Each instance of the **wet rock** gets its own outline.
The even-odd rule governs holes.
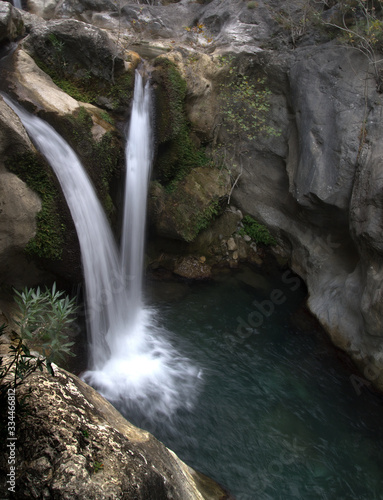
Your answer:
[[[176,264],[174,268],[174,273],[179,276],[187,279],[194,280],[203,280],[210,279],[212,275],[211,267],[207,264],[194,257],[186,257],[179,260]]]
[[[233,237],[232,237],[228,239],[227,243],[227,247],[229,251],[233,251],[237,249],[237,245]]]

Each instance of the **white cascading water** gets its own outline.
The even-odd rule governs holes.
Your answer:
[[[123,223],[121,243],[121,263],[123,272],[126,277],[129,290],[129,301],[130,317],[132,321],[142,307],[142,275],[144,250],[147,194],[153,155],[153,143],[151,121],[151,93],[149,81],[144,85],[143,78],[138,70],[135,77],[135,89],[130,123],[126,148],[126,180],[125,189]]]
[[[168,333],[158,326],[155,319],[155,311],[143,305],[142,294],[142,275],[147,191],[152,155],[152,138],[150,122],[150,91],[148,83],[144,86],[140,73],[136,70],[135,92],[127,145],[127,171],[122,244],[122,251],[118,251],[110,226],[92,185],[77,156],[65,140],[48,124],[36,116],[31,114],[3,94],[4,100],[16,112],[34,143],[47,159],[58,178],[72,215],[80,243],[85,283],[91,362],[90,370],[83,374],[83,378],[103,395],[121,409],[145,419],[149,423],[164,417],[172,417],[178,409],[190,408],[195,398],[200,377],[199,371],[189,360],[178,353],[167,339]]]
[[[21,0],[12,0],[13,6],[19,9],[22,9],[22,5]]]

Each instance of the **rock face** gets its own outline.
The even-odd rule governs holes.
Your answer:
[[[216,483],[190,468],[149,433],[137,428],[124,419],[120,413],[94,390],[75,376],[56,368],[55,377],[35,372],[20,388],[20,396],[32,389],[27,405],[28,409],[23,413],[18,425],[17,460],[17,498],[61,498],[98,500],[109,499],[137,499],[222,500],[230,498]],[[8,467],[2,453],[1,466],[1,475],[5,477]]]
[[[211,220],[220,212],[219,200],[227,194],[229,183],[228,175],[211,168],[201,167],[194,169],[183,179],[177,185],[173,192],[167,194],[166,190],[155,182],[150,191],[150,203],[151,219],[158,235],[183,240],[189,242],[194,240],[197,235],[201,230],[209,225]]]
[[[31,283],[38,276],[42,277],[24,255],[23,249],[36,233],[36,216],[41,209],[41,200],[20,178],[6,169],[5,162],[17,148],[18,152],[35,151],[24,129],[16,116],[0,96],[0,197],[1,201],[0,220],[0,272],[2,276],[2,282],[15,285],[25,285],[25,280],[28,275]]]

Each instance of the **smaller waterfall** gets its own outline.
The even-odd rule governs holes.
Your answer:
[[[129,129],[126,146],[126,179],[124,203],[124,213],[121,244],[121,262],[123,271],[128,280],[130,317],[134,319],[142,306],[142,279],[144,248],[146,213],[147,196],[153,153],[153,142],[151,126],[151,97],[149,80],[145,86],[141,73],[136,70],[135,79],[135,89]]]
[[[199,371],[190,361],[175,350],[169,340],[170,334],[157,325],[155,311],[142,305],[141,289],[142,259],[145,219],[146,191],[149,175],[151,152],[146,147],[150,138],[150,128],[144,132],[149,119],[149,104],[150,98],[144,90],[142,80],[138,77],[128,143],[127,201],[125,205],[125,226],[122,244],[124,248],[120,255],[106,217],[91,183],[76,154],[61,136],[48,124],[36,116],[31,114],[2,94],[5,101],[18,115],[32,140],[51,165],[59,181],[71,212],[80,243],[85,283],[91,358],[91,368],[82,377],[103,395],[130,416],[135,414],[137,425],[143,425],[143,418],[147,424],[172,416],[180,409],[189,408],[193,405],[200,379]]]
[[[22,4],[21,0],[12,0],[12,2],[13,6],[19,9],[22,9]]]

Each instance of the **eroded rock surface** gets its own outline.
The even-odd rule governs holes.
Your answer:
[[[17,498],[61,498],[97,500],[116,499],[134,499],[224,500],[230,498],[215,482],[196,472],[185,464],[173,453],[146,431],[137,428],[124,419],[116,409],[94,390],[76,377],[55,367],[55,377],[42,373],[33,373],[20,388],[20,397],[31,389],[31,394],[28,398],[27,409],[18,423],[17,460]],[[3,457],[0,462],[2,475],[9,471]]]

